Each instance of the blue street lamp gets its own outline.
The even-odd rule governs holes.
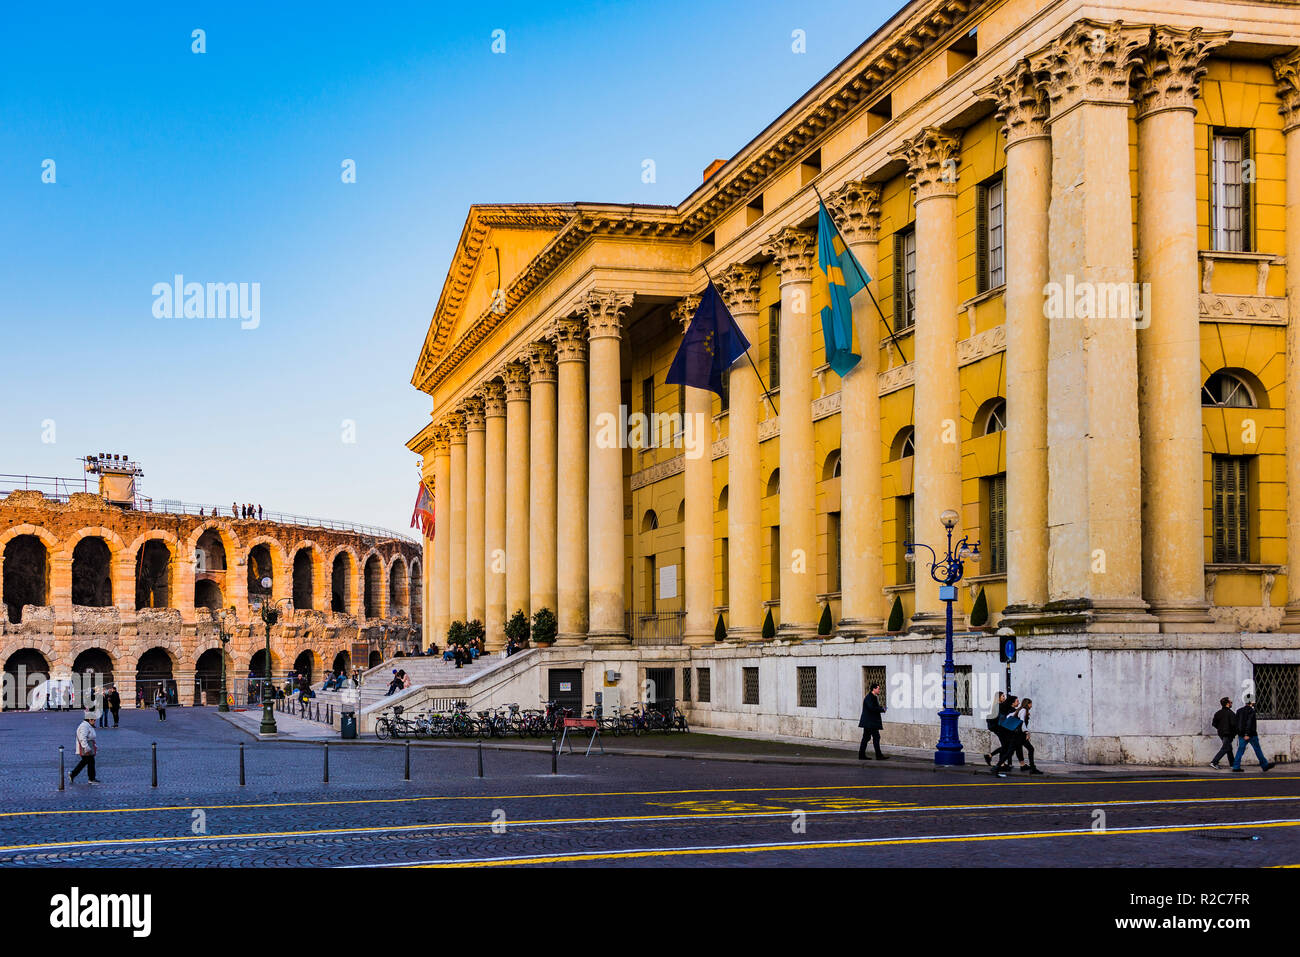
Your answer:
[[[939,558],[931,547],[922,543],[905,542],[905,561],[916,562],[915,548],[920,546],[931,553],[930,575],[940,586],[940,598],[946,604],[946,651],[943,682],[943,709],[940,713],[941,731],[934,758],[935,764],[941,766],[959,766],[964,764],[964,755],[958,732],[959,713],[956,706],[956,683],[953,656],[953,604],[957,598],[956,583],[962,578],[966,561],[979,562],[978,542],[968,544],[968,537],[964,535],[953,549],[953,530],[959,518],[957,511],[949,509],[941,513],[940,520],[947,532],[946,556]]]

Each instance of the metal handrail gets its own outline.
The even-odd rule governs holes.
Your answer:
[[[267,521],[277,524],[352,532],[364,536],[402,541],[416,545],[421,543],[415,538],[386,528],[359,523],[278,512],[264,511],[261,519],[231,518],[229,505],[214,505],[154,499],[137,495],[135,502],[136,511],[197,516],[202,509],[206,517],[216,512],[218,517],[236,521]],[[89,480],[0,473],[0,496],[16,490],[38,490],[48,499],[65,503],[74,491],[92,492]],[[83,490],[75,490],[75,484],[83,484]]]

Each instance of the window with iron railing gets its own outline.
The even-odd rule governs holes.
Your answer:
[[[1252,667],[1256,694],[1256,709],[1258,718],[1273,720],[1300,720],[1300,664],[1280,663],[1256,664]]]
[[[711,703],[711,668],[696,668],[697,697],[697,701],[701,703]]]
[[[760,704],[759,695],[759,669],[755,667],[746,667],[742,669],[743,689],[743,704],[748,705],[756,705]]]
[[[797,671],[797,681],[798,703],[799,707],[813,708],[817,707],[817,670],[815,666],[798,666]]]

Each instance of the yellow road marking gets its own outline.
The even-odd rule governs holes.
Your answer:
[[[1075,781],[999,779],[995,781],[922,784],[880,784],[789,787],[701,788],[666,790],[489,795],[439,795],[395,798],[355,799],[239,804],[210,804],[82,809],[48,809],[0,812],[0,819],[13,817],[94,814],[141,813],[172,811],[251,809],[415,803],[420,802],[495,801],[541,799],[566,799],[591,797],[658,796],[666,795],[764,793],[990,787],[1036,787],[1064,785],[1210,783],[1227,780],[1223,777],[1208,776],[1193,778],[1124,779]],[[1300,775],[1272,775],[1268,779],[1261,775],[1230,779],[1236,782],[1262,782],[1266,780],[1300,780]]]
[[[532,864],[553,864],[654,857],[689,856],[834,849],[939,843],[968,843],[980,841],[1028,840],[1045,838],[1091,836],[1095,837],[1174,833],[1184,833],[1188,831],[1300,826],[1300,820],[1176,826],[1156,828],[1110,829],[1104,831],[1082,830],[970,835],[948,835],[836,842],[777,844],[666,849],[653,849],[509,859],[467,860],[451,862],[429,862],[404,866],[434,868],[514,866]]]
[[[184,835],[105,838],[0,846],[0,853],[70,848],[192,843],[208,841],[255,840],[350,835],[374,835],[405,832],[492,828],[504,823],[507,828],[618,823],[681,822],[708,819],[728,819],[782,817],[791,814],[791,809],[743,805],[729,811],[699,811],[687,814],[635,815],[592,817],[528,819],[514,821],[433,822],[420,824],[380,825],[265,832],[237,832],[214,835]],[[1261,802],[1300,800],[1300,795],[1245,798],[1239,797],[1147,799],[1088,802],[1065,802],[920,806],[903,804],[846,810],[808,810],[803,813],[815,816],[912,812],[1092,808],[1098,807]]]

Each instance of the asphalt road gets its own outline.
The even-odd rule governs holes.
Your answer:
[[[164,724],[152,712],[129,709],[119,730],[100,730],[99,788],[80,782],[58,791],[58,744],[64,744],[70,770],[77,714],[0,714],[0,866],[104,867],[510,865],[629,866],[841,866],[1250,867],[1300,864],[1300,773],[1279,768],[1268,774],[1113,774],[995,778],[982,767],[946,770],[861,763],[842,765],[731,761],[625,755],[563,756],[553,777],[548,752],[485,750],[485,777],[477,778],[477,753],[465,748],[411,748],[411,781],[404,780],[404,747],[339,743],[329,748],[329,784],[323,783],[324,749],[317,743],[257,742],[212,712],[173,708]],[[157,742],[159,785],[151,788],[151,743]],[[238,786],[239,742],[244,742],[246,786]]]

